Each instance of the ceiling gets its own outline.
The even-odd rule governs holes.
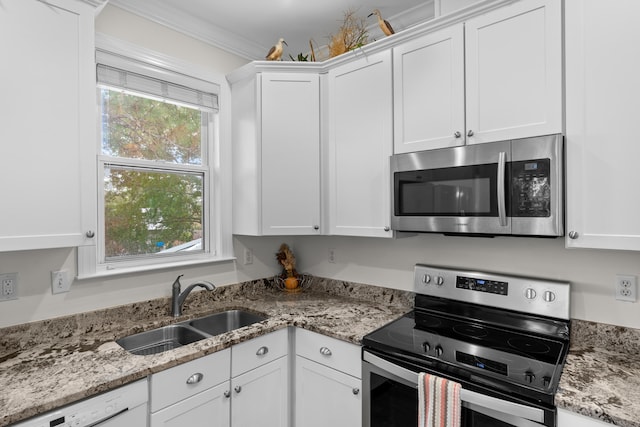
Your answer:
[[[309,52],[309,40],[313,39],[315,49],[328,43],[330,35],[336,33],[342,23],[345,11],[352,10],[360,18],[367,18],[369,33],[369,42],[384,37],[377,24],[375,16],[367,17],[376,7],[397,32],[433,18],[434,0],[235,0],[231,1],[211,0],[110,0],[111,4],[250,60],[262,60],[281,36],[287,41],[282,60]]]

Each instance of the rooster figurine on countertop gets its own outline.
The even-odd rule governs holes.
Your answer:
[[[287,244],[282,243],[276,256],[277,261],[282,265],[284,271],[281,276],[284,280],[284,285],[287,290],[295,290],[298,286],[298,274],[295,267],[296,263],[295,257]]]
[[[389,36],[395,33],[395,32],[391,26],[388,21],[383,19],[379,10],[378,9],[374,9],[372,13],[367,16],[370,17],[376,14],[378,22],[378,23],[383,33],[387,36]]]
[[[266,56],[266,59],[272,61],[280,61],[283,53],[283,44],[288,45],[284,39],[280,38],[277,43],[273,46],[271,48]]]

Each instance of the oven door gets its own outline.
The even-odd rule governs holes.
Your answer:
[[[442,149],[396,155],[391,157],[392,187],[392,228],[397,231],[418,232],[501,234],[511,234],[510,219],[507,214],[507,166],[511,156],[511,145],[509,141],[492,143]]]
[[[418,395],[417,386],[419,369],[437,375],[439,374],[426,369],[420,369],[410,364],[381,357],[366,350],[363,353],[363,427],[401,427],[418,426]],[[556,427],[556,409],[530,404],[517,403],[514,399],[493,391],[489,393],[481,387],[462,382],[461,398],[462,404],[462,427],[539,427],[543,426]]]

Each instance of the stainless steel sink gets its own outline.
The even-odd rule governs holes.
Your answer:
[[[189,322],[189,325],[212,336],[228,332],[255,323],[265,320],[265,316],[258,315],[248,312],[240,310],[228,310],[228,311],[217,313],[201,318]]]
[[[155,354],[170,350],[213,336],[234,330],[266,319],[267,317],[240,310],[229,310],[224,312],[217,313],[200,318],[171,325],[132,335],[116,340],[119,345],[129,352],[136,355],[148,355]]]
[[[125,337],[115,341],[126,350],[133,354],[140,355],[147,355],[159,353],[201,340],[208,336],[183,325],[177,324],[163,327],[140,333]]]

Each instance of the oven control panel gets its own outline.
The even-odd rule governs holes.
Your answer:
[[[509,276],[497,273],[473,271],[417,264],[414,271],[414,289],[415,293],[494,307],[505,308],[522,312],[568,320],[570,316],[570,283],[566,282],[520,276]]]
[[[485,292],[500,295],[508,295],[508,282],[460,276],[456,276],[456,287],[460,289],[466,289],[478,292]]]

